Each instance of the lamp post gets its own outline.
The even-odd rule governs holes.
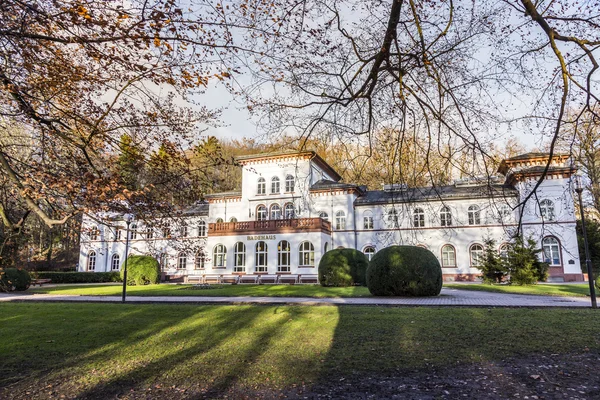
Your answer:
[[[128,215],[126,221],[126,240],[125,255],[123,275],[123,283],[122,300],[123,304],[126,300],[126,295],[127,275],[128,250],[129,244],[130,234],[129,227],[130,229],[131,219],[132,221],[131,215]]]
[[[597,305],[592,267],[590,256],[587,233],[586,228],[586,224],[584,215],[584,211],[582,199],[582,194],[583,188],[581,180],[581,176],[577,175],[575,177],[575,190],[578,196],[580,211],[582,226],[582,230],[584,238],[584,245],[585,249],[586,263],[588,275],[588,280],[590,291],[591,300],[591,304],[592,308],[597,308]]]

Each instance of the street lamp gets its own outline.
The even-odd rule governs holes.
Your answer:
[[[590,256],[587,233],[586,228],[586,224],[584,215],[584,211],[582,199],[582,194],[583,188],[580,175],[575,175],[575,190],[578,195],[581,218],[582,226],[582,230],[584,238],[584,245],[585,249],[586,263],[588,275],[588,281],[590,290],[591,302],[592,308],[597,308],[597,305],[592,267]]]
[[[123,283],[122,300],[123,304],[126,300],[126,296],[127,274],[128,251],[129,244],[130,234],[129,228],[132,221],[131,213],[127,216],[126,223],[126,240],[125,257],[123,275]]]

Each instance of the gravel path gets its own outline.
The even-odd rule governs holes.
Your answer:
[[[179,296],[127,296],[127,303],[192,303],[215,304],[289,304],[312,305],[382,305],[397,306],[401,305],[412,306],[489,306],[512,307],[590,307],[590,299],[586,297],[569,297],[526,295],[510,294],[443,288],[440,296],[414,298],[396,297],[338,298],[273,297],[257,297],[243,296],[237,297]],[[8,294],[0,294],[0,301],[42,301],[75,302],[121,302],[121,296],[91,296],[12,293]]]

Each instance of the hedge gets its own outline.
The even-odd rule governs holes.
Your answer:
[[[94,283],[117,282],[123,282],[118,272],[65,272],[43,271],[31,273],[33,276],[40,279],[51,279],[53,283]]]
[[[366,285],[366,272],[368,265],[368,258],[361,252],[354,249],[345,248],[343,249],[337,249],[326,252],[320,260],[318,268],[319,281],[322,286],[333,286],[338,287],[357,285]]]
[[[438,296],[442,287],[442,270],[439,262],[433,253],[426,249],[414,246],[392,246],[381,250],[374,255],[367,270],[367,285],[369,290],[373,295],[382,296]]]
[[[23,291],[27,290],[30,286],[31,278],[29,274],[26,270],[14,268],[7,268],[0,271],[0,292]]]
[[[127,263],[127,285],[131,286],[153,284],[159,283],[160,277],[160,269],[158,261],[154,258],[150,256],[138,255],[133,255],[128,258]],[[122,268],[119,275],[122,281],[124,270]]]

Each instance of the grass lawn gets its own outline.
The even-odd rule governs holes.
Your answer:
[[[444,283],[444,287],[465,290],[486,291],[491,292],[517,294],[539,295],[560,296],[569,296],[580,297],[589,296],[589,287],[588,283],[576,284],[544,284],[520,286],[516,285],[499,285],[477,284],[456,284]]]
[[[132,286],[127,288],[128,295],[137,296],[257,296],[280,297],[313,297],[317,298],[330,297],[367,297],[372,296],[366,287],[323,287],[319,285],[215,285],[216,289],[193,289],[193,285],[186,285],[158,284],[160,285]],[[70,285],[51,287],[32,288],[28,290],[33,293],[38,293],[101,296],[120,296],[122,292],[122,285]]]
[[[600,319],[593,310],[552,309],[422,308],[252,306],[138,305],[49,303],[0,303],[0,398],[42,398],[63,395],[67,398],[120,398],[155,397],[180,398],[253,396],[265,391],[296,387],[358,373],[397,374],[418,368],[449,367],[465,363],[495,362],[507,357],[541,353],[559,353],[600,351]]]

